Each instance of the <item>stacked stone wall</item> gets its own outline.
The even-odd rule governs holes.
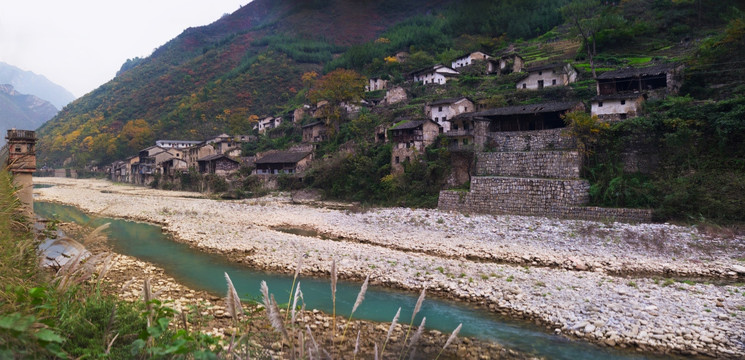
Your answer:
[[[489,204],[490,196],[484,193],[479,194],[462,191],[440,191],[438,209],[452,211],[462,211],[478,213],[497,214],[536,215],[563,218],[602,221],[637,222],[650,222],[652,218],[652,210],[644,209],[610,208],[575,206],[559,206],[546,209],[539,209],[535,207],[497,208]]]
[[[534,151],[530,152],[480,152],[476,154],[477,159],[475,172],[477,176],[504,176],[527,177],[536,177],[558,179],[576,179],[580,178],[581,157],[577,151]]]
[[[466,199],[467,208],[482,209],[486,212],[538,213],[544,213],[555,207],[564,206],[580,206],[587,203],[589,199],[588,191],[589,183],[584,180],[562,180],[531,178],[521,178],[481,176],[472,178],[471,189],[471,196]]]
[[[487,146],[498,152],[531,151],[573,149],[576,147],[574,139],[564,134],[565,128],[558,128],[549,130],[529,131],[503,132],[492,132],[488,133],[489,140]]]

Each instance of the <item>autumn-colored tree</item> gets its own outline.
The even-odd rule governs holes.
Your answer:
[[[363,76],[353,70],[341,69],[337,69],[316,80],[308,95],[309,99],[313,102],[318,102],[324,100],[328,101],[332,105],[338,105],[344,102],[354,103],[359,101],[362,97],[366,80]]]
[[[119,141],[123,142],[130,151],[138,151],[144,148],[149,144],[154,141],[154,134],[149,124],[142,119],[139,119],[130,121],[125,124],[120,134],[118,135]]]
[[[359,102],[362,97],[366,80],[363,76],[353,70],[341,69],[337,69],[316,80],[308,95],[309,100],[315,103],[322,101],[329,102],[321,108],[321,114],[325,121],[328,131],[331,136],[337,131],[344,115],[344,111],[342,107],[342,103],[346,103],[351,104]]]

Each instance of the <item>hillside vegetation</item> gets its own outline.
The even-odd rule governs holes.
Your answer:
[[[594,205],[655,208],[661,218],[743,221],[743,146],[741,141],[745,68],[742,58],[745,41],[745,19],[742,2],[705,0],[629,0],[605,2],[585,0],[430,2],[256,1],[208,26],[188,30],[144,59],[129,59],[115,79],[72,104],[41,130],[39,149],[43,162],[78,167],[106,163],[129,156],[158,138],[198,140],[223,132],[249,134],[256,119],[265,116],[283,116],[301,105],[329,99],[317,95],[320,80],[341,67],[367,77],[381,77],[406,88],[410,100],[395,105],[362,110],[358,117],[350,118],[341,113],[323,115],[327,122],[333,120],[333,136],[321,144],[315,157],[327,159],[315,165],[301,183],[281,181],[287,188],[316,187],[332,198],[391,205],[434,206],[449,173],[450,155],[441,141],[428,151],[423,162],[410,163],[402,176],[390,175],[390,146],[373,143],[374,127],[423,116],[425,102],[448,97],[467,96],[488,108],[557,100],[587,101],[596,93],[593,75],[626,66],[642,66],[658,63],[676,63],[686,65],[684,85],[677,97],[647,103],[647,115],[612,127],[598,134],[582,175],[592,182],[591,197]],[[518,52],[530,65],[566,60],[578,68],[580,80],[568,87],[516,93],[514,85],[524,74],[497,77],[484,75],[477,69],[465,69],[459,79],[439,87],[405,83],[406,75],[412,70],[450,61],[464,53],[478,50],[493,54],[508,51]],[[649,174],[626,174],[621,165],[622,149],[630,143],[641,143],[658,151],[660,168]],[[243,148],[246,155],[270,149],[285,149],[301,140],[297,128],[285,123]],[[355,94],[349,98],[381,99],[382,93]],[[394,56],[401,51],[409,55],[404,62]],[[593,9],[583,13],[567,5]],[[253,189],[253,180],[248,180],[244,190]]]

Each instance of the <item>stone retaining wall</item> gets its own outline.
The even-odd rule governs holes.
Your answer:
[[[652,222],[652,211],[647,209],[606,208],[577,206],[558,206],[549,208],[534,206],[501,207],[496,205],[489,194],[447,190],[440,192],[439,198],[438,209],[444,210],[492,214],[510,214],[534,216],[544,216],[562,218],[602,221],[637,222]]]
[[[550,130],[528,131],[502,132],[492,132],[488,133],[489,140],[487,146],[493,148],[498,152],[525,151],[538,151],[549,150],[572,149],[576,148],[574,139],[568,136],[563,135],[565,128],[559,128]]]
[[[472,178],[471,190],[464,203],[467,207],[479,212],[487,212],[542,213],[559,206],[579,206],[587,203],[589,199],[588,191],[589,183],[584,180],[557,180],[549,179],[481,176]]]
[[[475,172],[477,176],[506,176],[529,177],[539,177],[557,179],[579,179],[580,173],[581,157],[577,151],[535,151],[531,152],[480,152],[476,154],[477,159]]]

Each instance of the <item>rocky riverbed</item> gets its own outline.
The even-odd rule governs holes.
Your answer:
[[[337,260],[340,276],[359,280],[370,274],[372,282],[418,291],[423,287],[442,295],[482,304],[496,312],[534,320],[562,334],[610,346],[633,347],[643,351],[709,355],[721,358],[740,358],[745,356],[745,290],[744,280],[745,238],[733,234],[704,232],[696,228],[666,224],[630,224],[559,220],[539,217],[471,215],[432,210],[384,209],[357,212],[294,204],[286,197],[278,196],[236,201],[215,201],[194,193],[163,191],[113,184],[105,181],[44,178],[34,180],[56,186],[37,190],[39,199],[75,205],[88,212],[160,223],[179,240],[209,251],[224,253],[234,260],[262,268],[287,272],[295,271],[295,257],[287,254],[302,254],[306,257],[303,274],[327,274],[332,258]]]
[[[165,270],[147,262],[128,256],[114,253],[110,267],[104,278],[107,285],[103,287],[103,291],[117,296],[126,301],[143,301],[143,284],[148,281],[154,298],[160,300],[165,306],[187,315],[188,327],[221,339],[227,344],[244,334],[249,334],[250,352],[257,358],[290,358],[291,348],[272,327],[266,316],[263,306],[253,303],[243,303],[246,316],[238,322],[234,321],[227,308],[225,299],[203,291],[191,289],[166,274]],[[314,309],[298,311],[296,321],[287,323],[289,330],[298,329],[296,333],[307,337],[309,328],[320,348],[333,353],[339,358],[354,358],[357,332],[361,335],[357,355],[362,359],[375,357],[375,345],[382,346],[391,325],[354,319],[350,320],[340,316],[336,318],[337,331],[332,335],[333,317]],[[426,330],[414,345],[405,340],[409,327],[399,323],[393,328],[385,356],[395,356],[414,353],[413,358],[430,359],[437,356],[450,335],[436,330]],[[536,359],[529,355],[507,349],[497,344],[464,337],[459,337],[443,350],[440,358],[448,359]],[[88,236],[92,230],[74,223],[61,223],[60,228],[72,238],[79,239],[94,256],[100,254],[104,256],[111,253],[102,236]],[[184,327],[183,318],[177,315],[171,324],[175,327]],[[348,325],[349,336],[345,338],[340,335]],[[414,327],[408,335],[412,335],[418,329]],[[285,316],[287,310],[283,308],[279,311]],[[333,344],[331,339],[335,335]]]

